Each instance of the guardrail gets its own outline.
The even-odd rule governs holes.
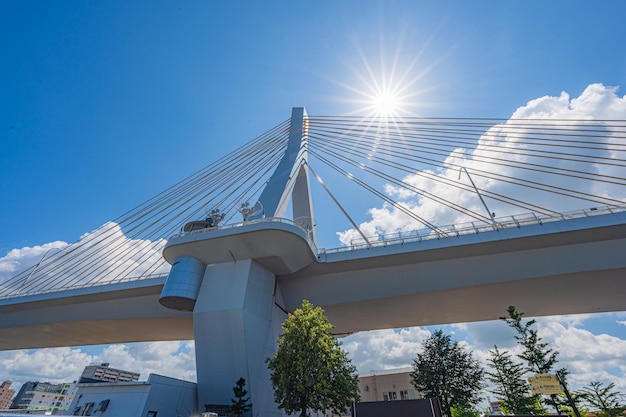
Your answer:
[[[369,244],[363,239],[353,239],[349,245],[335,248],[320,249],[320,253],[333,253],[351,251],[368,247],[376,247],[446,238],[510,228],[518,228],[529,225],[539,225],[550,222],[622,212],[626,211],[626,206],[610,207],[605,207],[584,209],[552,215],[537,215],[533,213],[506,216],[495,218],[497,228],[490,223],[467,222],[455,225],[439,226],[435,229],[428,228],[406,232],[398,232],[386,234],[381,234],[368,238]]]
[[[315,250],[317,250],[315,243],[312,239],[312,231],[304,227],[299,223],[293,220],[277,217],[266,217],[264,218],[254,219],[243,222],[221,225],[193,230],[186,232],[182,229],[180,230],[178,234],[171,236],[170,239],[175,238],[221,230],[234,229],[242,226],[267,222],[278,223],[283,223],[295,226],[301,230],[307,237],[309,245]]]

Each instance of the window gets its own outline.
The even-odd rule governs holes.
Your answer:
[[[88,402],[90,403],[86,403],[81,414],[83,416],[89,416],[91,411],[95,404],[94,402]]]
[[[409,399],[408,390],[401,390],[400,393],[400,399],[403,400]]]
[[[99,411],[104,412],[107,408],[109,404],[110,400],[111,399],[106,399],[102,401],[100,401],[100,402],[95,410],[95,411]]]

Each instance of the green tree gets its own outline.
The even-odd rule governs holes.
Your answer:
[[[597,413],[601,417],[616,417],[620,415],[626,410],[626,406],[620,402],[625,396],[615,389],[615,384],[611,383],[605,387],[600,381],[594,381],[587,386],[582,388],[578,393],[593,411],[599,410],[602,413]]]
[[[272,358],[267,358],[266,361],[271,372],[271,380],[274,390],[274,396],[279,408],[290,414],[299,412],[301,417],[307,417],[310,411],[331,411],[336,414],[341,414],[347,411],[351,404],[360,399],[356,369],[342,349],[340,343],[329,333],[333,326],[328,321],[320,307],[314,307],[308,300],[303,300],[302,307],[289,316],[282,326],[284,332],[279,337],[277,350]]]
[[[589,411],[587,407],[582,405],[583,400],[581,396],[576,392],[570,393],[570,394],[574,403],[576,404],[576,408],[580,417],[587,417]],[[561,405],[560,409],[562,413],[571,416],[576,416],[575,412],[568,401],[566,405]],[[565,394],[559,394],[558,396],[562,399],[566,398]]]
[[[486,372],[487,379],[494,384],[495,388],[491,390],[497,397],[504,412],[508,414],[544,414],[545,412],[539,405],[541,400],[540,396],[532,393],[528,384],[524,377],[526,370],[522,364],[514,362],[511,356],[508,352],[502,352],[494,345],[494,350],[490,350],[491,357],[487,361],[494,372]]]
[[[451,417],[453,407],[460,411],[470,409],[480,401],[479,393],[483,387],[483,370],[478,361],[473,358],[470,352],[466,352],[456,341],[452,343],[450,335],[444,335],[441,330],[437,330],[423,343],[423,353],[418,353],[413,365],[413,370],[410,374],[413,386],[426,398],[439,397],[443,411],[447,416]]]
[[[532,328],[536,323],[536,320],[529,320],[525,323],[522,322],[524,313],[517,312],[515,306],[510,306],[506,309],[510,316],[500,318],[519,333],[514,337],[525,350],[518,356],[527,362],[527,370],[540,374],[545,374],[550,373],[557,362],[557,357],[559,352],[549,348],[547,343],[542,343],[540,338],[536,330]],[[567,372],[563,368],[560,372]]]
[[[246,380],[242,377],[236,381],[236,385],[233,387],[233,391],[235,398],[231,399],[232,404],[227,410],[227,412],[233,414],[238,417],[243,415],[243,414],[252,410],[252,405],[249,401],[251,400],[246,397],[248,393],[245,388]]]
[[[529,320],[524,323],[523,318],[524,313],[519,313],[515,306],[510,306],[506,309],[510,317],[500,317],[500,319],[506,322],[511,328],[515,329],[519,334],[514,337],[524,349],[518,357],[527,363],[527,371],[539,374],[549,374],[553,373],[553,368],[558,361],[558,352],[548,347],[548,343],[542,343],[537,331],[532,327],[536,324],[536,320]],[[548,405],[554,407],[559,414],[560,412],[559,407],[568,403],[561,398],[553,395],[548,398],[544,398],[544,402]],[[564,384],[568,371],[564,368],[560,368],[555,373]]]
[[[474,407],[462,406],[451,407],[451,413],[452,417],[480,417],[480,412],[476,409]]]

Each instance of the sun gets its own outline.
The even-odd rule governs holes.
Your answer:
[[[397,117],[403,108],[401,97],[397,92],[390,89],[386,89],[374,93],[371,98],[371,112],[378,117],[387,118]]]
[[[374,59],[357,47],[359,59],[349,65],[350,82],[335,82],[353,94],[351,98],[344,100],[355,105],[348,114],[360,115],[371,120],[376,119],[383,124],[395,121],[403,116],[414,114],[415,108],[420,106],[426,89],[422,84],[423,77],[428,72],[427,68],[418,69],[418,59],[414,58],[408,62],[400,63],[401,49],[396,52],[392,58],[387,59],[384,55]]]
[[[437,76],[436,70],[447,53],[445,50],[435,52],[430,36],[419,44],[401,28],[397,36],[389,37],[381,36],[369,38],[368,43],[360,38],[354,38],[352,43],[345,44],[337,52],[337,58],[345,68],[338,67],[331,76],[325,78],[342,89],[335,94],[334,100],[341,103],[342,113],[347,116],[361,118],[361,122],[377,128],[384,128],[392,124],[402,124],[405,117],[421,117],[424,111],[430,111],[441,104],[435,95],[435,91],[442,85]]]
[[[357,90],[361,98],[359,101],[362,106],[359,111],[362,115],[364,113],[369,117],[373,117],[389,121],[409,113],[411,93],[407,91],[407,85],[400,82],[392,77],[380,79],[373,77],[363,81],[363,87]]]

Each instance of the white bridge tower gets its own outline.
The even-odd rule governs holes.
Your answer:
[[[169,240],[163,252],[165,259],[173,265],[159,300],[162,305],[177,310],[193,312],[198,390],[198,404],[201,411],[230,405],[233,397],[232,387],[241,376],[246,380],[255,416],[283,416],[273,401],[273,392],[265,359],[274,355],[281,326],[287,315],[276,276],[295,272],[316,261],[314,223],[306,164],[307,116],[304,108],[293,108],[287,150],[254,206],[244,216],[245,222],[236,227],[208,227],[198,230],[194,227],[186,228],[189,232]],[[293,210],[293,222],[282,219],[290,202]]]

